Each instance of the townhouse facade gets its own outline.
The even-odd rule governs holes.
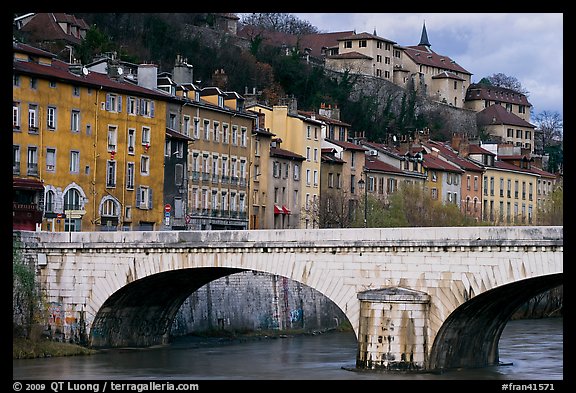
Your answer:
[[[79,66],[75,67],[56,59],[53,54],[15,42],[13,68],[13,169],[14,189],[21,181],[34,182],[40,195],[37,201],[43,212],[42,222],[36,222],[37,229],[57,231],[108,230],[113,228],[153,230],[160,228],[161,220],[164,173],[163,169],[166,107],[169,98],[165,95],[119,79],[114,79]]]
[[[534,224],[537,218],[536,199],[536,184],[539,176],[528,167],[519,167],[504,160],[498,159],[498,154],[479,145],[472,145],[468,146],[469,158],[483,165],[485,169],[482,182],[483,221],[487,221],[496,224],[504,225],[509,224]]]
[[[482,218],[482,194],[481,185],[484,169],[482,166],[465,157],[467,154],[467,142],[466,138],[459,135],[454,135],[451,144],[429,140],[422,143],[428,151],[438,151],[438,157],[459,167],[463,172],[461,178],[459,195],[460,199],[459,205],[461,211],[465,216],[470,217],[479,222]],[[455,150],[452,146],[455,146],[459,151]],[[464,143],[461,139],[465,139]]]
[[[302,208],[299,193],[302,188],[302,178],[300,175],[299,170],[306,158],[281,147],[282,142],[280,138],[276,138],[271,140],[269,147],[269,152],[268,179],[270,179],[270,191],[268,194],[267,206],[271,206],[265,219],[265,228],[282,229],[290,229],[299,228],[301,224],[300,216]]]
[[[300,199],[300,228],[317,228],[319,223],[320,183],[321,145],[321,128],[323,123],[313,117],[300,116],[293,103],[289,105],[275,105],[271,107],[260,104],[249,105],[249,109],[257,113],[262,113],[264,117],[265,128],[281,139],[283,148],[306,158],[301,164],[295,162],[291,164],[295,166],[293,171],[303,177],[301,189],[294,195],[295,199]]]
[[[268,214],[268,203],[269,175],[271,172],[270,156],[269,151],[275,134],[265,128],[265,113],[253,111],[257,117],[256,126],[253,131],[253,145],[249,170],[250,175],[249,212],[249,229],[264,229],[269,227],[271,219],[268,217],[273,216],[273,212]],[[299,175],[297,163],[293,163],[292,171],[295,178]],[[292,209],[291,214],[300,216],[298,209]],[[296,221],[293,218],[292,222]]]

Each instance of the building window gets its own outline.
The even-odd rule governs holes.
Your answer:
[[[106,100],[105,107],[106,111],[117,112],[121,112],[122,110],[122,97],[118,95],[109,93],[106,96]]]
[[[81,196],[78,190],[73,188],[71,188],[65,193],[64,198],[64,210],[81,210],[82,206],[81,205]]]
[[[127,163],[126,184],[126,188],[129,190],[134,190],[135,169],[135,163],[133,162],[129,162]]]
[[[56,167],[55,165],[56,157],[56,149],[54,148],[47,148],[46,151],[46,170],[49,172],[54,172]]]
[[[36,132],[38,131],[38,105],[34,104],[29,104],[28,117],[28,125],[29,131]]]
[[[135,143],[136,135],[135,137],[136,131],[135,129],[128,129],[127,144],[128,153],[133,155],[135,150]]]
[[[187,136],[189,135],[190,131],[190,117],[188,116],[184,116],[183,119],[183,134]]]
[[[139,209],[143,209],[147,210],[152,209],[152,191],[149,187],[145,186],[141,186],[138,188],[137,199],[137,206]]]
[[[116,185],[116,161],[112,160],[107,160],[107,164],[106,187],[109,188],[114,188]]]
[[[47,125],[48,129],[53,130],[57,129],[56,128],[56,118],[57,120],[56,112],[56,108],[51,106],[50,105],[47,109]]]
[[[20,103],[18,102],[13,102],[13,128],[17,130],[20,129]]]
[[[71,113],[71,131],[74,132],[79,132],[80,130],[80,111],[78,110],[72,110]]]
[[[116,152],[117,150],[117,127],[115,126],[109,126],[108,128],[107,143],[108,144],[107,149],[108,152]]]
[[[45,200],[45,212],[54,212],[55,206],[55,195],[54,191],[50,190],[49,189],[46,193]]]
[[[247,129],[244,127],[242,127],[241,130],[241,145],[242,147],[246,147],[247,145],[247,137],[246,139],[247,133]]]
[[[150,117],[154,117],[154,102],[150,100],[145,99],[141,99],[140,102],[140,114],[143,116]]]
[[[70,168],[70,173],[79,173],[80,161],[80,152],[78,151],[71,151],[70,154],[70,165],[69,170]]]
[[[149,175],[150,165],[150,158],[147,156],[142,155],[141,157],[140,166],[140,171],[141,175]]]
[[[133,97],[128,97],[127,100],[127,110],[128,114],[132,115],[136,115],[137,113],[137,102],[135,98]]]
[[[150,129],[149,127],[142,127],[142,145],[150,145],[151,136]]]
[[[183,164],[176,164],[175,167],[175,185],[180,186],[183,184]]]
[[[16,145],[13,145],[13,174],[20,174],[20,162],[21,164],[20,156],[21,152],[20,151],[20,146]]]

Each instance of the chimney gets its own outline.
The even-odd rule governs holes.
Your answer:
[[[157,87],[157,73],[158,69],[156,65],[152,64],[140,64],[138,67],[138,85],[142,87],[155,90]]]
[[[182,57],[181,55],[177,55],[175,65],[173,69],[173,78],[174,82],[180,85],[194,82],[193,77],[193,66],[187,63],[187,59]]]

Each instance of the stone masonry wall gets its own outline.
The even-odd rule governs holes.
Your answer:
[[[286,331],[295,330],[309,332],[335,329],[348,322],[343,312],[329,299],[317,291],[307,286],[280,276],[251,271],[234,274],[214,281],[205,285],[191,295],[181,307],[173,323],[171,333],[175,336],[220,330],[233,331],[268,331],[273,330]]]

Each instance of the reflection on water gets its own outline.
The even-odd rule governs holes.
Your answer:
[[[500,361],[509,365],[469,370],[456,370],[440,374],[424,373],[390,373],[349,371],[354,368],[357,344],[353,333],[331,333],[281,338],[265,338],[235,341],[220,339],[200,340],[196,338],[180,338],[168,346],[145,349],[122,349],[108,350],[96,355],[45,359],[13,360],[13,379],[92,380],[152,379],[175,380],[187,379],[194,380],[244,380],[309,380],[360,379],[383,380],[431,380],[435,379],[462,380],[469,379],[532,380],[563,380],[563,318],[544,319],[510,321],[504,331],[499,344]]]

